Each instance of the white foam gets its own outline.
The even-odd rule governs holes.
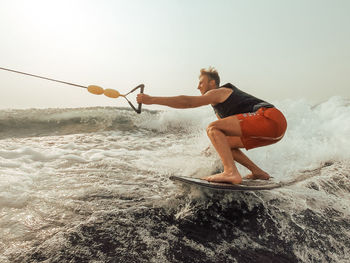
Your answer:
[[[345,160],[350,158],[350,140],[347,139],[350,133],[350,106],[347,101],[339,97],[334,97],[329,100],[315,107],[303,100],[295,101],[284,101],[278,104],[286,116],[288,123],[288,128],[284,138],[276,144],[265,148],[264,149],[266,156],[260,157],[257,149],[253,156],[268,164],[272,161],[277,165],[274,169],[277,173],[281,168],[283,173],[301,170],[312,167],[319,166],[321,162],[332,161],[338,161]]]
[[[60,157],[61,159],[73,161],[77,162],[81,162],[83,163],[87,162],[87,160],[77,155],[73,154],[67,154],[65,155]]]
[[[216,119],[215,115],[213,114],[213,110],[209,107],[202,107],[195,109],[187,109],[183,110],[175,109],[168,109],[164,111],[161,111],[155,115],[155,114],[145,113],[144,112],[137,123],[137,127],[163,132],[174,130],[178,130],[191,131],[205,128],[208,123]]]
[[[35,161],[49,161],[53,159],[55,159],[59,156],[56,154],[45,154],[34,149],[30,147],[21,147],[21,148],[14,150],[4,150],[0,151],[0,157],[7,159],[16,159],[26,157],[24,158],[29,159]]]

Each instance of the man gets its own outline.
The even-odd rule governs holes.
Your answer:
[[[198,88],[202,95],[198,96],[155,97],[140,93],[137,97],[137,103],[163,105],[175,108],[193,108],[211,104],[215,111],[219,120],[210,123],[207,129],[207,134],[220,157],[224,168],[224,172],[202,178],[210,182],[219,182],[235,184],[241,184],[242,178],[235,164],[236,161],[249,169],[252,173],[246,176],[247,179],[261,179],[268,180],[270,176],[250,160],[239,148],[244,148],[248,150],[254,148],[268,145],[278,142],[283,136],[287,127],[287,123],[282,113],[271,104],[257,98],[246,93],[229,83],[220,87],[220,78],[217,71],[213,68],[203,69],[200,72]]]

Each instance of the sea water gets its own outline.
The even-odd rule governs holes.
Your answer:
[[[278,144],[246,151],[248,156],[278,181],[291,182],[288,186],[268,191],[250,192],[219,192],[178,185],[168,179],[171,175],[190,176],[207,176],[219,168],[220,162],[215,150],[204,151],[210,144],[205,128],[216,117],[209,107],[186,110],[174,110],[144,111],[139,116],[127,108],[97,108],[0,110],[0,262],[228,262],[349,262],[350,242],[350,101],[340,97],[332,97],[327,101],[313,106],[305,100],[290,100],[274,102],[287,118],[288,128],[284,138]],[[248,171],[239,165],[240,172],[245,175]]]

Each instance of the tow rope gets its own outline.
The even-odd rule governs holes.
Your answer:
[[[143,93],[144,89],[144,84],[141,84],[134,88],[130,91],[124,95],[119,93],[117,90],[111,89],[104,89],[101,87],[96,85],[92,85],[86,86],[72,83],[41,76],[14,70],[0,67],[0,70],[3,70],[12,72],[29,76],[43,79],[56,82],[62,83],[68,85],[79,87],[87,89],[90,93],[97,95],[101,95],[103,94],[108,97],[113,98],[123,97],[129,104],[136,113],[140,114],[141,110],[142,104],[138,104],[137,108],[130,102],[126,96],[132,93],[138,89],[140,89],[140,93]]]

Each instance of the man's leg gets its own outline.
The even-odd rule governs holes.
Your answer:
[[[235,116],[224,118],[216,121],[210,124],[207,129],[207,133],[214,147],[218,153],[222,161],[224,168],[224,172],[203,178],[205,180],[213,182],[224,182],[228,183],[237,184],[241,183],[242,179],[241,175],[240,175],[234,162],[234,158],[231,149],[227,136],[235,136],[240,137],[242,134],[240,126],[239,121]]]
[[[267,180],[270,178],[269,174],[264,171],[260,168],[254,163],[239,149],[232,149],[232,154],[234,159],[239,163],[244,166],[251,171],[251,174],[249,174],[243,178],[250,179],[258,179]]]
[[[240,137],[232,137],[232,136],[227,138],[232,151],[233,159],[251,171],[251,174],[248,175],[243,178],[252,179],[260,179],[267,180],[270,178],[269,174],[264,171],[249,159],[239,148],[244,148],[244,146],[242,142]]]

